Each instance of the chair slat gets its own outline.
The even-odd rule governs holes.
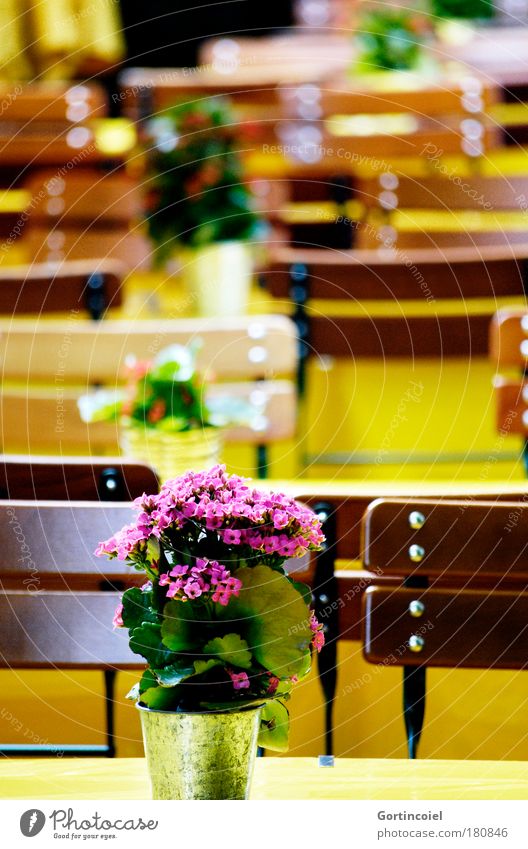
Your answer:
[[[291,286],[290,272],[293,265],[303,265],[307,267],[310,297],[341,300],[349,297],[354,299],[385,300],[420,299],[427,295],[439,300],[453,298],[494,297],[523,294],[524,265],[528,256],[528,243],[524,247],[510,248],[490,247],[481,251],[469,248],[457,248],[444,252],[416,248],[410,255],[397,250],[363,251],[337,251],[285,248],[274,251],[271,264],[266,274],[268,288],[274,297],[287,297]]]
[[[154,470],[147,465],[118,458],[82,458],[72,457],[68,458],[4,455],[0,459],[0,498],[20,500],[28,499],[67,500],[109,500],[116,487],[121,500],[132,500],[145,492],[150,493],[158,490],[158,480]]]
[[[103,285],[105,306],[117,307],[121,304],[124,267],[115,261],[98,260],[58,263],[55,267],[47,264],[24,265],[0,268],[0,314],[17,315],[47,312],[63,312],[70,310],[83,313],[87,312],[87,283],[94,275],[98,275]]]
[[[112,628],[113,614],[119,600],[119,595],[115,593],[77,592],[73,593],[12,591],[0,595],[0,616],[2,623],[2,637],[0,641],[0,666],[7,668],[51,669],[60,668],[91,669],[137,668],[145,664],[129,650],[126,632]]]
[[[508,577],[522,581],[528,580],[528,504],[516,502],[496,502],[465,500],[425,500],[381,499],[369,505],[364,518],[362,550],[362,562],[369,571],[378,571],[382,574],[419,577],[426,576],[440,580],[453,576]],[[420,513],[424,519],[422,527],[413,528],[413,516]]]
[[[218,379],[258,378],[268,375],[290,375],[294,372],[297,356],[296,332],[293,323],[286,316],[264,316],[224,319],[190,319],[131,322],[109,320],[96,325],[80,318],[68,323],[66,330],[63,321],[48,321],[40,324],[33,321],[0,322],[0,358],[4,378],[41,380],[52,379],[61,346],[67,332],[68,356],[61,358],[61,376],[64,382],[117,382],[128,354],[133,354],[140,360],[151,360],[159,350],[172,344],[198,344],[197,360],[199,371],[212,371]]]
[[[369,662],[396,665],[497,669],[525,669],[528,665],[528,593],[502,591],[489,588],[485,590],[419,590],[373,586],[365,591],[365,628],[364,655]],[[408,647],[411,635],[419,635],[423,641],[423,649],[416,654]],[[416,600],[424,605],[423,617],[415,618],[409,613],[409,605]]]

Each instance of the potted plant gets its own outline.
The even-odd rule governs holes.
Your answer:
[[[387,6],[386,8],[363,12],[358,22],[356,36],[358,52],[355,70],[366,73],[381,71],[410,71],[418,69],[424,62],[423,42],[430,26],[425,16],[417,9],[410,9],[393,6]]]
[[[148,147],[146,184],[149,188],[146,200],[146,216],[148,231],[155,246],[155,258],[158,264],[165,262],[179,249],[183,261],[184,273],[196,311],[205,316],[231,315],[243,313],[247,304],[252,271],[252,251],[250,243],[259,232],[259,221],[253,209],[253,198],[243,176],[241,159],[236,147],[237,124],[227,101],[221,98],[211,98],[177,105],[150,121],[145,132]]]
[[[128,629],[132,651],[141,655],[149,665],[131,694],[140,712],[154,799],[246,799],[257,745],[283,751],[288,747],[288,713],[285,705],[295,684],[310,670],[312,646],[320,650],[325,638],[309,606],[312,593],[285,573],[286,560],[320,548],[323,538],[319,522],[313,512],[284,495],[254,490],[246,479],[227,474],[223,465],[202,473],[189,472],[165,484],[158,495],[145,495],[134,503],[138,511],[135,521],[98,546],[97,554],[126,560],[148,580],[142,586],[126,589],[116,613],[114,625]]]
[[[81,397],[78,402],[82,419],[87,422],[118,421],[120,428],[120,441],[124,455],[147,462],[155,467],[163,480],[181,473],[191,466],[198,468],[218,462],[220,458],[223,428],[228,420],[226,401],[217,402],[214,414],[204,400],[205,383],[198,377],[195,360],[196,348],[173,345],[159,351],[152,361],[139,361],[133,356],[126,358],[126,384],[122,389],[112,390],[100,389]]]

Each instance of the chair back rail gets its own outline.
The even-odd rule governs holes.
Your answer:
[[[30,223],[36,222],[50,226],[57,223],[63,227],[68,224],[94,222],[101,228],[128,224],[142,215],[142,201],[137,182],[123,173],[97,174],[81,168],[59,177],[55,171],[40,171],[34,174],[23,184],[33,199],[43,198],[40,202],[33,204],[30,211]]]
[[[60,454],[66,451],[84,454],[97,453],[117,453],[119,449],[119,426],[114,422],[97,422],[86,424],[80,418],[77,401],[83,389],[61,389],[59,410],[57,392],[53,389],[44,389],[34,386],[29,394],[27,389],[4,388],[0,396],[0,431],[5,449],[21,452],[55,451]],[[254,407],[255,415],[248,422],[227,428],[224,439],[229,442],[242,442],[258,445],[290,438],[294,435],[296,423],[296,390],[293,381],[282,380],[235,383],[223,383],[210,388],[210,397],[222,395],[245,400]]]
[[[297,354],[295,327],[287,317],[270,315],[228,319],[190,319],[131,322],[108,320],[97,325],[79,319],[68,326],[68,357],[64,359],[62,376],[65,382],[108,382],[115,384],[123,370],[125,358],[132,353],[140,360],[152,359],[159,350],[172,344],[198,343],[197,362],[200,371],[212,371],[218,379],[256,379],[267,376],[291,375],[295,369]],[[4,379],[26,379],[30,374],[32,381],[50,380],[65,332],[63,321],[21,321],[16,322],[0,321],[0,359]]]
[[[423,298],[425,287],[435,300],[449,299],[497,297],[522,294],[528,256],[528,244],[514,248],[491,246],[485,249],[456,248],[443,252],[425,249],[415,249],[410,256],[390,249],[377,251],[332,251],[316,249],[283,248],[273,251],[271,262],[266,273],[267,287],[274,297],[288,297],[291,286],[291,269],[303,265],[307,271],[310,298],[341,300],[346,298],[376,300],[402,300]]]
[[[476,574],[496,580],[506,576],[524,581],[528,578],[528,535],[525,530],[528,519],[528,504],[515,502],[475,501],[447,499],[440,500],[428,499],[405,500],[401,499],[380,499],[369,505],[365,514],[363,527],[362,562],[369,571],[378,571],[383,574],[413,577],[425,576],[439,582],[448,575],[466,579]],[[417,514],[423,516],[419,527],[413,528],[413,518]],[[412,548],[423,549],[421,556],[413,558]],[[517,524],[511,525],[511,512],[517,514]]]
[[[117,307],[121,305],[124,268],[118,261],[102,260],[64,262],[52,267],[45,263],[41,264],[13,266],[0,268],[0,314],[14,316],[52,312],[78,311],[82,313],[89,312],[94,317],[98,317],[109,307]]]
[[[105,117],[108,113],[107,99],[103,88],[95,83],[74,84],[59,82],[47,82],[43,83],[31,83],[19,86],[22,90],[13,97],[13,86],[4,84],[0,88],[0,99],[10,104],[6,117],[11,122],[18,122],[23,125],[29,122],[36,124],[48,122],[64,122],[68,124],[76,124],[94,117]]]
[[[0,612],[3,635],[0,645],[0,665],[5,668],[32,669],[119,669],[136,668],[142,665],[141,660],[130,651],[126,635],[121,629],[112,629],[112,618],[120,596],[116,593],[43,591],[38,593],[23,591],[9,591],[0,596]]]
[[[445,177],[431,176],[415,177],[383,173],[376,179],[359,179],[355,187],[359,199],[369,208],[377,208],[389,211],[403,208],[437,210],[461,210],[490,211],[496,210],[523,211],[522,198],[528,195],[528,179],[524,177],[488,177],[476,175],[463,176],[454,181]]]
[[[0,457],[0,498],[20,500],[29,499],[65,500],[130,501],[146,493],[156,492],[159,484],[155,471],[145,464],[120,458],[77,458],[4,455]]]

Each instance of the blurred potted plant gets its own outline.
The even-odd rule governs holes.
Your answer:
[[[137,519],[97,547],[97,554],[127,561],[148,579],[144,586],[127,589],[115,614],[114,625],[128,629],[131,649],[149,664],[129,696],[138,701],[154,799],[247,799],[257,744],[281,751],[288,749],[288,714],[285,704],[295,683],[310,671],[312,646],[319,650],[324,643],[323,630],[308,607],[312,596],[308,588],[295,582],[284,570],[285,560],[319,549],[323,540],[320,524],[313,512],[284,495],[253,490],[245,479],[226,474],[225,466],[217,466],[206,472],[188,473],[163,485],[159,495],[144,496],[136,501]]]
[[[217,462],[220,458],[223,427],[228,422],[229,402],[225,402],[226,410],[218,403],[214,415],[204,401],[205,385],[196,372],[195,349],[172,344],[158,353],[151,362],[141,362],[130,356],[127,362],[127,383],[122,389],[112,390],[101,389],[80,397],[79,402],[80,415],[85,422],[118,421],[120,426],[120,441],[124,455],[149,463],[157,469],[162,480],[175,476],[190,468],[199,468]]]
[[[426,18],[418,9],[397,7],[388,5],[385,9],[369,10],[360,15],[356,30],[356,40],[358,51],[356,63],[354,70],[369,73],[377,71],[410,71],[418,69],[424,61],[423,47],[426,35],[430,27]]]
[[[178,248],[183,260],[184,274],[198,314],[207,316],[232,315],[245,312],[248,300],[253,265],[251,241],[257,236],[260,228],[251,193],[244,180],[241,159],[236,146],[237,126],[227,101],[220,97],[176,105],[150,121],[146,130],[148,153],[146,216],[148,231],[155,246],[155,258],[158,264],[165,263]]]

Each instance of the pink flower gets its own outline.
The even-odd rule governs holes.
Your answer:
[[[246,672],[235,673],[230,670],[227,670],[231,678],[233,684],[233,688],[236,690],[246,689],[250,687],[250,684],[248,676]]]
[[[310,628],[313,634],[312,641],[312,645],[319,653],[325,644],[325,639],[323,631],[323,625],[319,623],[315,616],[315,613],[312,611],[310,615]]]
[[[199,582],[195,580],[188,580],[183,589],[186,596],[191,599],[197,598],[202,595],[202,588]]]
[[[123,618],[122,620],[123,605],[121,602],[117,607],[114,614],[113,620],[113,624],[114,628],[118,628],[124,627]]]
[[[273,695],[276,691],[280,683],[280,679],[276,676],[270,675],[269,683],[267,691],[267,695]]]

